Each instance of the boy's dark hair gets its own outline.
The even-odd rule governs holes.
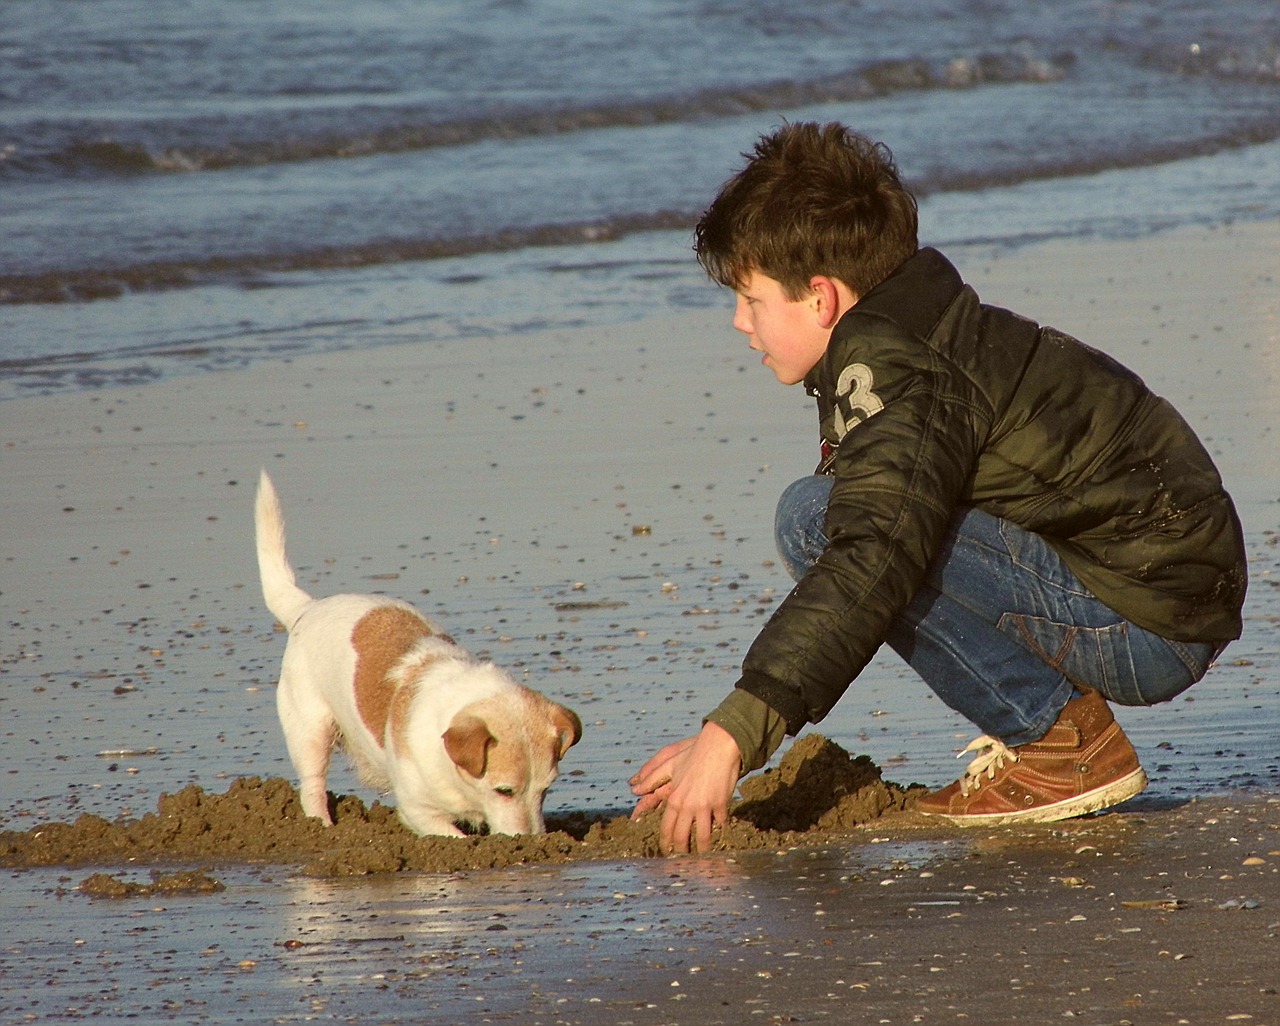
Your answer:
[[[760,138],[745,167],[726,182],[696,226],[695,250],[699,261],[713,281],[738,290],[754,270],[777,280],[791,300],[804,297],[814,274],[841,280],[861,298],[917,252],[918,215],[915,197],[902,185],[890,150],[840,124],[795,123]]]

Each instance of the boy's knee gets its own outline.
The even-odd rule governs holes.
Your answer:
[[[779,500],[774,525],[776,546],[786,568],[793,578],[798,579],[818,557],[826,544],[824,524],[830,492],[834,479],[828,476],[812,475],[793,482],[783,490]]]
[[[814,519],[815,514],[824,515],[835,478],[825,475],[809,475],[792,482],[782,491],[777,506],[775,518],[775,531],[779,534],[790,531],[795,525],[809,523]]]
[[[788,500],[815,503],[825,508],[835,481],[834,476],[821,474],[810,474],[795,480],[783,490],[779,503]]]

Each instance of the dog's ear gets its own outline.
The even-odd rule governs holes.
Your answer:
[[[582,735],[582,725],[578,715],[566,707],[552,703],[551,719],[559,738],[558,759],[563,757],[571,746],[578,742]]]
[[[474,778],[481,778],[485,770],[489,746],[496,741],[484,721],[474,715],[458,714],[443,736],[446,752],[456,765]]]

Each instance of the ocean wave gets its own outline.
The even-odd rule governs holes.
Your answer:
[[[1140,62],[1146,68],[1188,76],[1234,82],[1280,85],[1280,43],[1266,39],[1258,39],[1246,44],[1236,42],[1228,44],[1212,40],[1189,42],[1174,48],[1164,48],[1147,51]]]
[[[724,117],[824,103],[868,100],[910,91],[949,90],[1014,83],[1048,83],[1063,80],[1077,62],[1069,51],[1048,56],[1019,50],[953,56],[945,60],[909,58],[876,61],[847,71],[805,80],[775,80],[755,85],[709,88],[685,94],[545,109],[500,109],[477,116],[440,117],[437,109],[359,105],[338,111],[308,111],[283,121],[277,111],[230,127],[225,119],[154,122],[140,129],[113,130],[87,123],[63,127],[43,125],[27,143],[11,141],[0,155],[0,178],[187,173],[316,160],[348,158],[611,128],[630,128]]]
[[[370,266],[381,264],[432,260],[537,247],[548,247],[610,241],[641,231],[692,228],[697,212],[659,211],[584,222],[540,225],[461,237],[381,240],[340,247],[327,247],[270,255],[218,256],[200,260],[154,261],[119,267],[54,270],[31,274],[0,275],[0,305],[77,302],[116,298],[127,293],[164,291],[222,282],[251,288],[273,274]]]
[[[112,267],[66,267],[27,273],[0,274],[0,305],[71,303],[115,298],[130,293],[160,292],[218,283],[251,289],[274,286],[276,275],[464,257],[482,254],[607,242],[639,233],[666,230],[691,231],[702,209],[667,209],[626,212],[594,219],[509,226],[495,231],[353,241],[350,245],[304,246],[285,252],[210,255],[202,258],[149,260]],[[1241,125],[1226,133],[1209,137],[1157,140],[1126,151],[1064,157],[1061,153],[1038,156],[1030,152],[1022,160],[980,170],[941,167],[907,182],[920,198],[936,194],[970,192],[1047,180],[1085,176],[1107,171],[1164,164],[1267,144],[1280,139],[1280,117],[1267,122]]]

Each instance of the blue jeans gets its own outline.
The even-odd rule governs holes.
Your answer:
[[[1013,746],[1040,739],[1054,723],[1077,685],[1097,690],[1118,704],[1147,706],[1171,699],[1200,679],[1220,650],[1218,644],[1173,642],[1133,624],[1092,595],[1042,537],[980,510],[964,509],[957,515],[920,591],[891,625],[885,640],[948,706],[970,720],[983,732]],[[810,475],[787,487],[778,504],[774,529],[781,559],[797,581],[826,549],[825,516],[833,477]]]

